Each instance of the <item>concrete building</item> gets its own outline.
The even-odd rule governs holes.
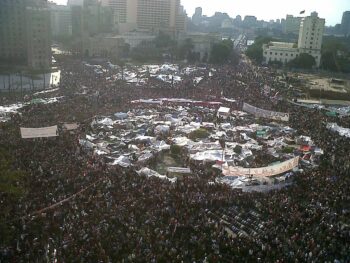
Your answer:
[[[291,33],[294,34],[298,34],[300,29],[300,25],[302,18],[303,17],[295,17],[292,15],[287,15],[285,21],[285,22],[282,29],[284,31],[282,32],[287,34]]]
[[[96,0],[84,0],[83,5],[71,5],[72,23],[72,35],[74,39],[74,53],[81,54],[88,54],[90,49],[90,38],[96,36],[100,34],[114,33],[115,29],[115,22],[113,12],[109,7],[102,6],[100,2]]]
[[[243,25],[246,27],[255,27],[257,23],[257,18],[255,16],[251,16],[247,15],[249,16],[245,16],[243,21]]]
[[[343,14],[341,24],[341,29],[342,33],[346,36],[350,36],[350,11],[345,11]]]
[[[324,29],[325,23],[325,19],[319,18],[317,13],[313,12],[310,16],[304,18],[301,23],[300,27],[298,44],[298,48],[301,53],[307,53],[311,55],[315,58],[317,67],[319,67],[321,59],[321,51]]]
[[[186,30],[186,18],[187,16],[183,8],[180,4],[180,0],[103,0],[102,4],[111,7],[117,18],[119,32],[120,34],[137,29],[138,30],[148,30],[152,32],[163,31],[176,35]]]
[[[133,49],[137,47],[144,46],[151,46],[156,37],[156,35],[148,33],[149,32],[136,31],[134,32],[128,32],[120,36],[122,38],[123,38],[125,43],[129,45],[130,49]]]
[[[93,37],[88,37],[85,41],[85,55],[89,57],[110,58],[116,59],[119,58],[122,51],[125,46],[125,42],[124,39],[120,36],[110,36],[101,34]]]
[[[50,16],[46,0],[19,0],[15,1],[9,0],[5,1],[1,1],[0,16],[0,61],[5,64],[28,66],[34,68],[41,69],[50,67],[51,63],[51,55]]]
[[[264,63],[270,63],[268,62],[278,61],[283,63],[287,63],[298,56],[302,53],[306,53],[314,57],[316,63],[316,67],[320,67],[321,55],[321,50],[323,34],[324,31],[325,19],[319,18],[317,13],[313,12],[310,16],[303,18],[300,26],[298,44],[293,43],[275,42],[271,42],[267,44],[263,45],[263,51]]]
[[[201,7],[197,7],[195,10],[195,12],[192,17],[192,21],[195,25],[199,25],[202,21],[202,9]]]
[[[212,33],[197,33],[193,32],[189,33],[189,31],[187,34],[182,36],[183,37],[182,41],[184,41],[188,38],[192,40],[193,47],[192,51],[198,54],[199,54],[200,61],[201,59],[202,61],[205,57],[208,61],[210,54],[210,52],[214,44],[220,42],[222,37],[218,34]]]
[[[70,7],[61,5],[57,5],[53,3],[50,3],[49,6],[51,18],[51,32],[53,37],[62,37],[71,36],[72,34],[72,15]]]

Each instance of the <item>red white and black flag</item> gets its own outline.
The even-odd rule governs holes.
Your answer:
[[[303,10],[299,12],[301,13],[299,14],[304,14],[305,12],[305,10]]]

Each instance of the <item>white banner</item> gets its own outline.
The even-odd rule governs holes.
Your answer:
[[[57,125],[54,125],[56,126],[37,128],[20,128],[22,138],[26,139],[27,138],[34,138],[49,137],[53,137],[58,136]]]
[[[270,111],[258,108],[253,106],[246,103],[244,103],[243,106],[243,110],[256,116],[259,117],[267,118],[282,121],[289,121],[289,113],[285,113],[279,112]]]
[[[299,161],[299,157],[295,157],[295,158],[289,160],[278,164],[266,167],[258,168],[251,168],[235,167],[231,166],[227,167],[224,166],[222,170],[223,175],[228,176],[249,176],[264,177],[268,177],[276,175],[281,174],[288,171],[293,169],[294,167],[298,166]]]
[[[73,123],[69,124],[70,123],[64,123],[63,126],[64,129],[68,131],[77,129],[79,127],[77,123]]]

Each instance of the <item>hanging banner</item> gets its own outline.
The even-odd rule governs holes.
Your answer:
[[[20,128],[22,138],[26,139],[29,138],[36,138],[49,137],[53,137],[58,136],[57,125],[54,125],[56,126],[37,128]]]
[[[289,160],[278,164],[266,167],[258,168],[251,168],[235,167],[231,166],[227,167],[224,166],[222,170],[223,175],[228,176],[247,176],[264,177],[268,177],[284,173],[290,170],[291,170],[299,164],[299,157],[295,157],[295,158]]]
[[[268,118],[271,119],[281,121],[289,121],[289,113],[285,113],[279,112],[270,111],[258,108],[253,106],[246,103],[244,103],[243,106],[243,111],[250,113],[258,117]]]

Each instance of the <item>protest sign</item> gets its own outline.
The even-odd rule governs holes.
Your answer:
[[[56,126],[37,128],[20,128],[22,138],[26,139],[27,138],[36,138],[49,137],[53,137],[58,136],[57,127],[57,125],[54,125]]]
[[[266,167],[258,168],[251,168],[235,167],[231,166],[227,167],[223,167],[222,173],[226,176],[249,176],[264,177],[268,177],[276,175],[281,174],[288,171],[293,169],[294,167],[298,166],[299,160],[299,156],[294,158],[278,164]]]
[[[244,103],[243,106],[243,111],[245,111],[254,115],[258,117],[266,118],[281,121],[289,121],[289,114],[287,113],[278,112],[270,111],[258,108],[253,106],[246,103]]]

